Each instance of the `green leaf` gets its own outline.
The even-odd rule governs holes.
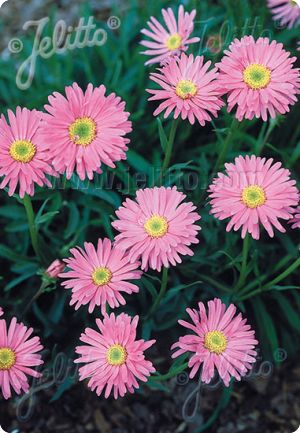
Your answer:
[[[58,211],[51,211],[53,212],[48,212],[35,219],[35,222],[37,226],[41,224],[44,224],[52,220],[54,216],[58,214],[60,212]]]
[[[119,195],[116,192],[112,191],[107,191],[103,189],[97,188],[93,185],[88,185],[87,189],[86,187],[80,187],[78,181],[79,183],[78,178],[76,181],[76,176],[73,176],[70,181],[73,188],[77,190],[81,193],[87,195],[100,198],[110,204],[118,208],[120,206],[121,202]]]
[[[153,320],[151,319],[146,322],[144,322],[142,329],[142,338],[145,340],[149,340],[153,327]]]
[[[150,176],[153,174],[153,168],[151,164],[145,159],[134,151],[130,149],[127,153],[127,159],[129,164],[136,170],[140,173],[144,173]]]
[[[20,220],[18,221],[14,221],[10,223],[5,226],[5,232],[10,233],[16,233],[23,232],[28,230],[28,225],[27,221],[24,221]]]
[[[70,238],[76,231],[80,223],[80,214],[76,205],[74,202],[70,202],[69,204],[68,202],[69,211],[69,215],[68,222],[67,226],[65,230],[64,237],[66,239]]]
[[[293,328],[298,332],[300,333],[300,318],[298,313],[297,313],[292,305],[285,295],[279,292],[277,292],[273,294],[273,296],[277,302],[279,307],[282,311],[282,313],[292,328]]]
[[[59,294],[54,301],[50,310],[49,317],[51,317],[51,321],[55,324],[58,324],[63,314],[67,296],[67,294],[63,292],[64,293]]]
[[[22,220],[26,221],[26,216],[24,208],[20,206],[14,205],[9,205],[5,206],[1,206],[0,209],[0,216],[2,216],[13,220],[17,220],[24,219]]]
[[[154,300],[155,300],[158,295],[157,291],[153,283],[144,277],[142,280],[142,283],[149,292]]]
[[[274,290],[281,291],[298,289],[299,291],[300,287],[300,286],[290,285],[282,286],[274,285],[276,286],[271,286],[273,287],[268,290]]]
[[[36,265],[36,267],[27,272],[13,279],[4,287],[4,291],[7,292],[24,281],[25,281],[31,277],[36,274],[38,268]]]
[[[41,207],[40,207],[35,219],[36,222],[40,217],[41,217],[46,206],[50,199],[50,197],[46,199],[45,199]]]
[[[161,146],[163,151],[164,151],[165,153],[168,142],[168,139],[166,135],[160,119],[161,118],[157,117],[158,128],[160,141]]]
[[[257,296],[252,302],[257,325],[258,325],[262,339],[261,345],[263,349],[267,346],[269,347],[269,357],[273,358],[274,353],[278,350],[279,344],[277,335],[273,320],[272,319],[265,306],[263,301]]]
[[[0,244],[0,257],[16,262],[30,262],[31,260],[31,259],[27,257],[17,253],[15,251],[8,247]]]
[[[194,286],[195,285],[203,284],[203,281],[199,280],[197,281],[195,281],[189,284],[181,284],[174,287],[168,290],[166,298],[165,297],[166,302],[171,298],[177,294],[179,292],[183,290],[186,290]]]

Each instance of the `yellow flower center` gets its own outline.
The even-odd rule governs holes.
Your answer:
[[[167,48],[171,51],[176,50],[180,48],[182,41],[182,37],[177,33],[172,34],[174,35],[169,36],[167,40],[166,39],[166,44]]]
[[[15,365],[16,359],[16,355],[14,351],[12,349],[8,348],[0,348],[0,371],[3,370],[9,370]]]
[[[167,233],[168,229],[168,223],[166,218],[161,216],[155,215],[151,217],[145,222],[144,227],[148,235],[153,238],[158,238],[162,237]]]
[[[290,0],[290,4],[293,6],[300,6],[297,0]]]
[[[180,80],[176,86],[176,95],[183,99],[187,99],[195,96],[197,92],[197,86],[190,80]]]
[[[104,267],[100,267],[95,269],[92,275],[92,279],[95,285],[96,284],[98,286],[102,286],[107,284],[111,281],[112,275],[112,273],[108,268]]]
[[[107,361],[110,365],[117,366],[123,365],[126,361],[127,357],[127,353],[125,348],[119,344],[115,344],[115,345],[110,346],[107,352],[106,357]]]
[[[260,186],[254,185],[250,185],[252,186],[245,187],[242,192],[242,202],[249,208],[256,208],[262,205],[266,202],[266,198],[265,191]]]
[[[29,163],[34,157],[36,153],[36,147],[31,141],[23,140],[17,140],[12,143],[10,147],[9,152],[12,158],[16,161],[25,163]]]
[[[95,121],[88,117],[82,117],[84,118],[79,118],[74,121],[69,127],[69,134],[71,141],[78,145],[87,146],[92,143],[96,136],[97,131],[97,127]]]
[[[271,79],[271,70],[263,65],[259,64],[251,64],[244,69],[243,74],[243,78],[245,83],[251,88],[257,90],[257,89],[261,89],[267,87]]]
[[[227,339],[223,332],[219,331],[210,331],[205,334],[204,343],[205,348],[207,348],[210,352],[215,353],[219,355],[224,352],[227,347]]]

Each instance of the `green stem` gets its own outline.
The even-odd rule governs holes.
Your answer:
[[[233,135],[239,124],[239,122],[234,118],[229,129],[227,136],[225,141],[223,142],[221,151],[218,158],[213,170],[213,175],[215,175],[220,167],[224,163],[228,153],[231,142]]]
[[[276,126],[277,124],[277,120],[273,120],[273,118],[270,122],[267,130],[265,134],[265,132],[266,124],[265,121],[262,127],[262,134],[260,134],[257,145],[256,155],[258,156],[261,155],[262,152],[273,130]]]
[[[219,169],[224,163],[228,153],[233,135],[234,135],[235,131],[238,127],[239,123],[236,118],[233,118],[231,125],[228,130],[228,132],[227,136],[225,140],[222,140],[220,134],[217,134],[218,140],[222,142],[221,143],[222,147],[215,165],[212,172],[212,176],[215,177]],[[199,198],[198,201],[201,202],[203,201],[205,196],[206,191],[205,189],[199,194]],[[214,127],[216,130],[215,126]]]
[[[168,380],[176,376],[185,370],[188,366],[188,362],[182,364],[175,369],[163,375],[151,376],[151,380],[150,378],[149,381],[163,381]]]
[[[250,291],[258,285],[259,285],[265,281],[266,281],[269,275],[270,274],[265,274],[261,276],[259,280],[255,279],[248,283],[244,288],[239,291],[239,295],[246,293]],[[278,271],[282,268],[286,266],[291,259],[291,255],[287,255],[289,256],[286,256],[277,263],[272,271],[273,274]]]
[[[173,146],[176,132],[179,121],[179,118],[175,119],[173,119],[172,123],[169,137],[168,142],[166,148],[165,155],[162,167],[162,174],[163,176],[169,166],[172,154]]]
[[[273,286],[277,284],[284,279],[300,266],[300,258],[298,258],[295,262],[290,265],[287,269],[278,276],[263,286],[262,287],[250,292],[239,298],[239,301],[243,301],[252,297],[262,292],[264,292],[272,289]]]
[[[247,233],[243,241],[242,261],[241,269],[239,279],[236,285],[235,291],[238,291],[244,284],[246,280],[247,272],[247,266],[249,250],[250,237],[248,233]]]
[[[32,203],[30,198],[26,193],[22,201],[25,208],[27,217],[30,235],[32,246],[35,253],[39,260],[42,261],[42,258],[39,247],[39,237],[37,229],[35,223],[35,217],[33,208]]]
[[[231,289],[230,289],[221,283],[220,283],[214,279],[206,275],[201,275],[201,279],[205,281],[211,285],[213,287],[219,288],[218,289],[226,292],[231,293]]]
[[[168,268],[163,267],[165,268],[163,268],[161,283],[161,286],[160,291],[153,305],[152,306],[148,315],[147,318],[151,317],[155,312],[160,304],[160,303],[164,296],[166,292],[167,287],[168,275]]]
[[[42,281],[42,283],[39,289],[36,293],[31,299],[28,303],[23,311],[23,315],[25,315],[28,311],[32,305],[43,293],[47,287],[49,283],[45,281]]]
[[[262,289],[265,290],[270,288],[278,283],[284,279],[300,266],[300,256],[295,262],[290,265],[287,269],[278,276],[265,285]]]

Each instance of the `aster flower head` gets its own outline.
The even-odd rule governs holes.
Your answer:
[[[146,40],[141,41],[142,45],[149,48],[141,54],[144,54],[153,57],[144,64],[148,65],[158,63],[164,63],[174,56],[180,54],[180,52],[187,50],[189,44],[195,43],[200,41],[200,38],[196,37],[190,38],[194,28],[194,19],[196,14],[196,10],[194,10],[190,13],[184,11],[184,7],[180,4],[178,11],[178,19],[177,21],[171,8],[166,9],[162,9],[162,13],[165,24],[164,28],[155,17],[151,17],[147,23],[150,30],[146,29],[140,30],[143,34],[152,39],[152,41]]]
[[[203,127],[206,121],[210,121],[212,116],[217,117],[217,113],[224,104],[220,97],[219,86],[217,79],[218,75],[216,67],[210,70],[211,61],[204,63],[204,56],[198,56],[194,59],[193,55],[186,56],[183,52],[179,58],[175,56],[166,66],[158,69],[159,73],[151,73],[149,78],[161,86],[160,90],[148,89],[146,90],[153,95],[148,100],[163,100],[154,112],[155,117],[165,110],[164,117],[168,117],[174,110],[174,119],[180,116],[183,120],[188,119],[191,124],[194,124],[195,118]]]
[[[298,206],[295,210],[295,212],[292,219],[291,220],[292,228],[300,228],[300,206]]]
[[[3,314],[4,316],[4,312],[2,307],[0,307],[0,318]]]
[[[5,320],[0,320],[0,387],[4,398],[8,399],[12,396],[11,387],[18,395],[22,392],[28,393],[29,388],[28,376],[38,378],[42,375],[32,368],[44,364],[39,353],[43,348],[38,337],[31,337],[33,330],[32,328],[28,328],[22,323],[17,323],[17,319],[13,317],[8,328]]]
[[[260,233],[260,223],[266,229],[270,237],[274,236],[273,226],[284,234],[285,230],[278,219],[288,220],[292,217],[294,210],[293,206],[297,206],[299,199],[299,193],[296,186],[296,181],[290,179],[290,170],[282,168],[280,161],[273,164],[273,158],[268,159],[259,157],[253,155],[244,157],[240,156],[235,159],[235,163],[228,163],[224,165],[226,169],[225,174],[221,173],[215,178],[209,188],[210,203],[212,207],[211,212],[217,219],[222,220],[229,218],[230,220],[225,230],[229,231],[233,228],[236,231],[242,228],[242,238],[244,238],[247,232],[251,234],[254,239],[259,239]]]
[[[300,24],[300,0],[267,0],[268,7],[270,8],[274,20],[279,22],[281,26],[287,26],[289,29]]]
[[[270,42],[268,38],[260,38],[255,41],[252,36],[245,36],[240,40],[236,39],[232,42],[218,66],[220,71],[218,79],[220,86],[220,90],[223,94],[227,93],[228,107],[229,113],[237,104],[236,118],[240,121],[244,118],[248,119],[261,118],[266,121],[269,114],[273,119],[278,114],[284,114],[290,111],[290,106],[296,103],[300,88],[300,79],[299,68],[292,67],[297,57],[290,57],[290,53],[284,50],[283,45],[274,41]]]
[[[120,314],[117,318],[113,313],[110,316],[106,315],[103,320],[97,319],[96,322],[100,332],[94,330],[90,328],[86,328],[80,339],[85,345],[76,347],[76,353],[81,356],[74,362],[86,364],[79,369],[80,380],[84,380],[89,377],[88,387],[100,396],[105,388],[105,398],[108,398],[112,391],[115,399],[119,396],[123,397],[126,392],[133,393],[135,388],[139,388],[138,380],[146,382],[149,375],[156,371],[151,362],[145,359],[144,352],[155,343],[155,340],[147,341],[136,339],[136,333],[139,317],[135,316],[133,319],[125,313]]]
[[[3,189],[8,185],[8,195],[13,195],[19,186],[19,194],[22,199],[26,193],[32,197],[34,193],[35,184],[41,186],[46,185],[50,187],[52,185],[46,175],[56,175],[51,165],[49,147],[41,135],[42,113],[36,110],[29,110],[18,106],[15,113],[8,109],[8,122],[2,113],[0,120],[0,177],[4,176],[0,188]]]
[[[117,247],[124,251],[127,251],[130,261],[133,262],[141,258],[143,270],[149,268],[160,271],[162,266],[169,267],[171,263],[174,266],[182,261],[180,255],[186,255],[193,256],[193,251],[188,247],[192,244],[195,244],[199,242],[196,236],[201,227],[195,224],[201,217],[194,210],[197,208],[190,202],[183,202],[186,196],[182,193],[178,191],[176,187],[155,187],[137,191],[136,200],[132,200],[128,198],[116,212],[118,219],[112,223],[113,227],[121,233],[116,236],[116,243]]]
[[[129,113],[125,111],[125,103],[113,93],[105,97],[106,89],[104,85],[94,88],[92,84],[88,85],[85,92],[75,83],[65,89],[66,96],[56,92],[49,97],[49,104],[45,106],[44,124],[42,132],[51,146],[51,154],[53,165],[59,173],[66,173],[68,180],[75,171],[81,180],[88,179],[93,179],[94,173],[101,173],[100,167],[102,163],[114,168],[114,162],[126,159],[127,144],[131,141],[124,136],[132,130],[131,123],[128,119]]]
[[[129,281],[141,278],[142,271],[138,270],[140,263],[137,261],[130,262],[127,254],[121,251],[114,246],[108,238],[98,240],[97,249],[92,243],[86,242],[84,245],[84,249],[77,247],[70,250],[73,257],[64,260],[70,271],[58,275],[67,280],[61,283],[65,288],[73,290],[70,305],[74,305],[77,311],[81,305],[89,305],[89,312],[92,313],[96,306],[101,306],[101,312],[105,315],[107,302],[112,309],[126,303],[122,293],[130,294],[139,292],[139,287]]]
[[[191,369],[190,378],[194,377],[202,365],[201,380],[207,384],[213,379],[216,370],[226,387],[229,385],[232,376],[239,381],[251,368],[257,354],[254,349],[258,342],[255,338],[254,332],[248,324],[246,319],[243,319],[241,313],[235,316],[236,308],[232,303],[227,309],[220,299],[216,298],[208,302],[208,313],[202,301],[198,305],[198,310],[189,308],[186,310],[193,323],[190,323],[180,319],[178,323],[195,333],[182,336],[170,349],[177,349],[172,356],[174,358],[184,353],[189,352],[193,354],[188,362]]]

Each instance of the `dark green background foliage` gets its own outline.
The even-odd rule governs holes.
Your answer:
[[[112,239],[115,234],[110,225],[116,209],[127,195],[133,196],[138,188],[152,186],[163,155],[163,131],[168,134],[171,120],[155,119],[152,114],[157,104],[147,102],[146,88],[153,86],[149,79],[150,68],[144,66],[145,56],[141,55],[140,32],[152,14],[161,20],[161,7],[166,6],[178,7],[178,2],[123,1],[122,11],[111,2],[111,10],[96,19],[98,27],[108,30],[108,39],[105,46],[81,49],[53,56],[47,60],[38,59],[35,78],[29,89],[24,91],[18,89],[15,82],[17,68],[31,53],[34,35],[20,29],[19,36],[24,44],[23,52],[0,59],[0,100],[2,113],[19,105],[41,109],[52,91],[64,92],[64,87],[75,81],[84,87],[91,81],[94,85],[105,84],[109,92],[114,91],[126,101],[133,125],[127,161],[118,164],[115,170],[106,170],[91,183],[79,183],[75,175],[68,183],[63,180],[51,190],[39,189],[33,200],[37,225],[44,243],[43,249],[47,264],[56,258],[66,257],[70,248],[87,240],[96,243],[98,237],[108,236]],[[200,243],[194,248],[195,255],[170,270],[167,294],[153,316],[146,319],[150,307],[157,296],[161,275],[152,271],[143,276],[139,284],[141,289],[138,295],[127,296],[127,306],[118,310],[141,315],[140,331],[144,338],[152,337],[158,339],[158,348],[152,357],[160,374],[177,367],[171,364],[169,346],[182,334],[176,320],[185,316],[186,306],[195,307],[200,300],[205,301],[217,296],[226,303],[233,302],[245,313],[256,330],[263,357],[277,363],[274,353],[279,348],[285,349],[290,358],[299,350],[300,318],[299,273],[297,269],[286,278],[279,281],[272,281],[295,261],[299,254],[299,230],[288,229],[287,234],[276,233],[274,239],[270,239],[264,230],[259,241],[251,241],[246,282],[240,290],[236,290],[242,258],[242,242],[239,233],[225,233],[225,222],[219,222],[210,215],[205,191],[212,177],[214,166],[234,117],[222,109],[218,118],[204,127],[183,122],[179,124],[170,168],[163,182],[166,185],[178,185],[196,205],[201,217]],[[52,351],[63,352],[72,357],[79,335],[86,325],[92,325],[99,311],[90,316],[84,306],[76,313],[69,305],[70,293],[62,289],[58,281],[50,281],[45,292],[25,310],[39,289],[43,275],[43,266],[36,259],[31,248],[25,212],[17,197],[10,198],[2,190],[0,212],[1,235],[0,254],[1,267],[0,275],[1,304],[8,316],[16,315],[22,321],[33,326],[48,350],[46,357],[51,364]],[[197,9],[194,35],[202,37],[201,43],[192,45],[188,51],[203,55],[214,63],[220,59],[223,51],[234,37],[252,34],[257,37],[263,34],[282,42],[288,50],[296,54],[297,29],[289,30],[276,27],[263,0],[223,0],[215,1],[186,1],[187,10]],[[282,161],[299,182],[300,132],[298,103],[286,117],[278,117],[276,121],[264,123],[260,120],[244,121],[232,136],[228,162],[238,155],[256,153]],[[117,30],[109,29],[106,21],[111,14],[121,18],[121,27]],[[51,36],[57,19],[55,1],[50,11],[51,21],[45,33]],[[75,22],[82,16],[91,16],[95,13],[86,5],[81,5],[81,11]],[[212,37],[220,36],[221,48],[218,41],[211,50],[207,41]],[[158,381],[151,380],[150,386],[160,386]],[[54,398],[70,385],[69,380]]]

